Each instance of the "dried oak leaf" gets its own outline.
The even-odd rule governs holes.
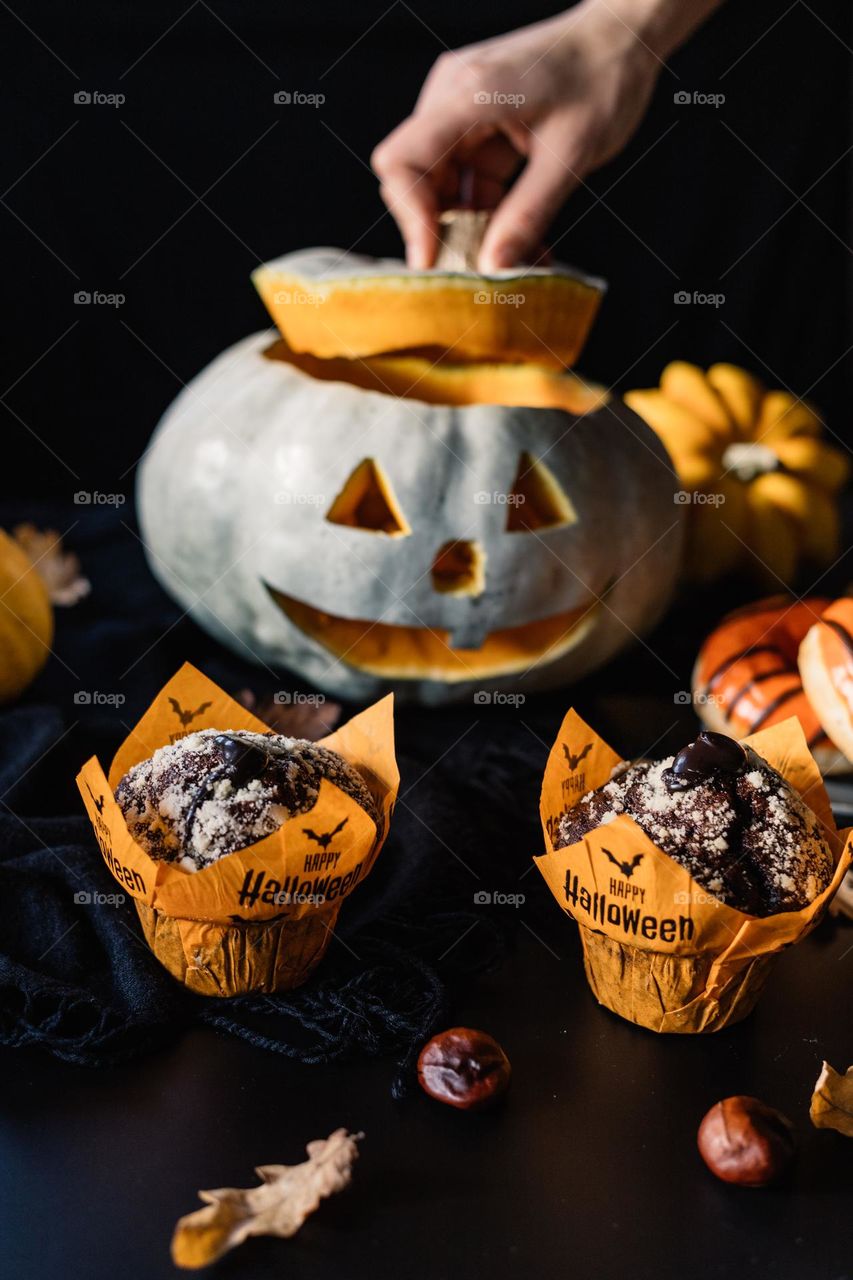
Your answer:
[[[236,700],[276,732],[291,737],[296,737],[314,741],[332,732],[340,718],[341,708],[339,703],[326,699],[321,695],[311,699],[286,702],[277,701],[271,694],[260,698],[250,689],[242,689],[236,695]]]
[[[846,1136],[853,1137],[853,1065],[842,1075],[835,1071],[825,1060],[811,1099],[810,1116],[814,1127],[834,1129]]]
[[[63,606],[73,606],[90,593],[91,586],[88,580],[82,575],[80,562],[75,553],[64,550],[61,535],[53,529],[40,530],[31,523],[21,523],[13,528],[13,537],[28,557],[45,584],[52,604]]]
[[[212,1263],[229,1250],[255,1235],[293,1236],[309,1215],[317,1209],[321,1200],[349,1186],[353,1162],[358,1156],[357,1143],[364,1134],[350,1134],[342,1127],[327,1137],[307,1144],[308,1160],[296,1166],[271,1165],[259,1167],[254,1171],[262,1181],[260,1186],[248,1189],[225,1188],[198,1192],[207,1206],[180,1219],[176,1225],[171,1248],[173,1262],[184,1269],[197,1269]]]

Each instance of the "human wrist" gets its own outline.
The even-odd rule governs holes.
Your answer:
[[[684,43],[703,22],[722,4],[722,0],[583,0],[561,17],[569,24],[580,19],[598,22],[610,27],[617,43],[620,37],[644,50],[658,62],[663,62]]]

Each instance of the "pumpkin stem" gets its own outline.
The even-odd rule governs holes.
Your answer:
[[[439,229],[440,245],[436,261],[436,269],[452,272],[457,271],[476,272],[479,253],[491,215],[487,210],[458,209],[444,211],[439,217]]]
[[[735,442],[727,447],[723,456],[723,466],[725,470],[730,471],[742,482],[749,483],[761,475],[782,469],[781,460],[771,448],[759,442]]]

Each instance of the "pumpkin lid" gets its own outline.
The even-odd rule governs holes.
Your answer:
[[[470,210],[444,216],[442,249],[436,267],[414,272],[398,259],[379,259],[327,247],[296,251],[257,267],[251,278],[289,347],[323,358],[340,357],[352,358],[418,349],[439,353],[452,351],[455,360],[537,363],[558,368],[575,364],[606,289],[605,281],[563,264],[506,268],[485,276],[471,269],[485,228],[483,216]]]

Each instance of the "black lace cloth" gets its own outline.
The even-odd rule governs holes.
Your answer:
[[[396,1053],[403,1061],[446,1013],[454,981],[499,963],[511,934],[512,908],[491,911],[473,900],[478,889],[512,891],[538,845],[536,797],[546,749],[528,732],[510,749],[498,724],[471,730],[472,712],[403,712],[397,729],[403,785],[391,835],[369,880],[347,902],[328,954],[310,981],[292,994],[219,1000],[190,995],[164,971],[143,942],[132,900],[115,903],[118,887],[103,863],[74,784],[75,771],[94,752],[105,764],[155,692],[186,657],[232,692],[249,685],[272,692],[272,678],[231,658],[178,613],[149,577],[138,542],[113,513],[90,512],[72,536],[94,585],[90,600],[58,616],[57,654],[22,703],[0,715],[0,1041],[12,1046],[35,1045],[75,1064],[106,1064],[150,1050],[193,1022],[204,1022],[271,1050],[309,1062],[336,1059],[352,1053]],[[120,692],[127,699],[119,708],[95,699],[80,706],[79,691]],[[41,523],[63,520],[50,512]],[[278,687],[297,688],[284,676]]]

